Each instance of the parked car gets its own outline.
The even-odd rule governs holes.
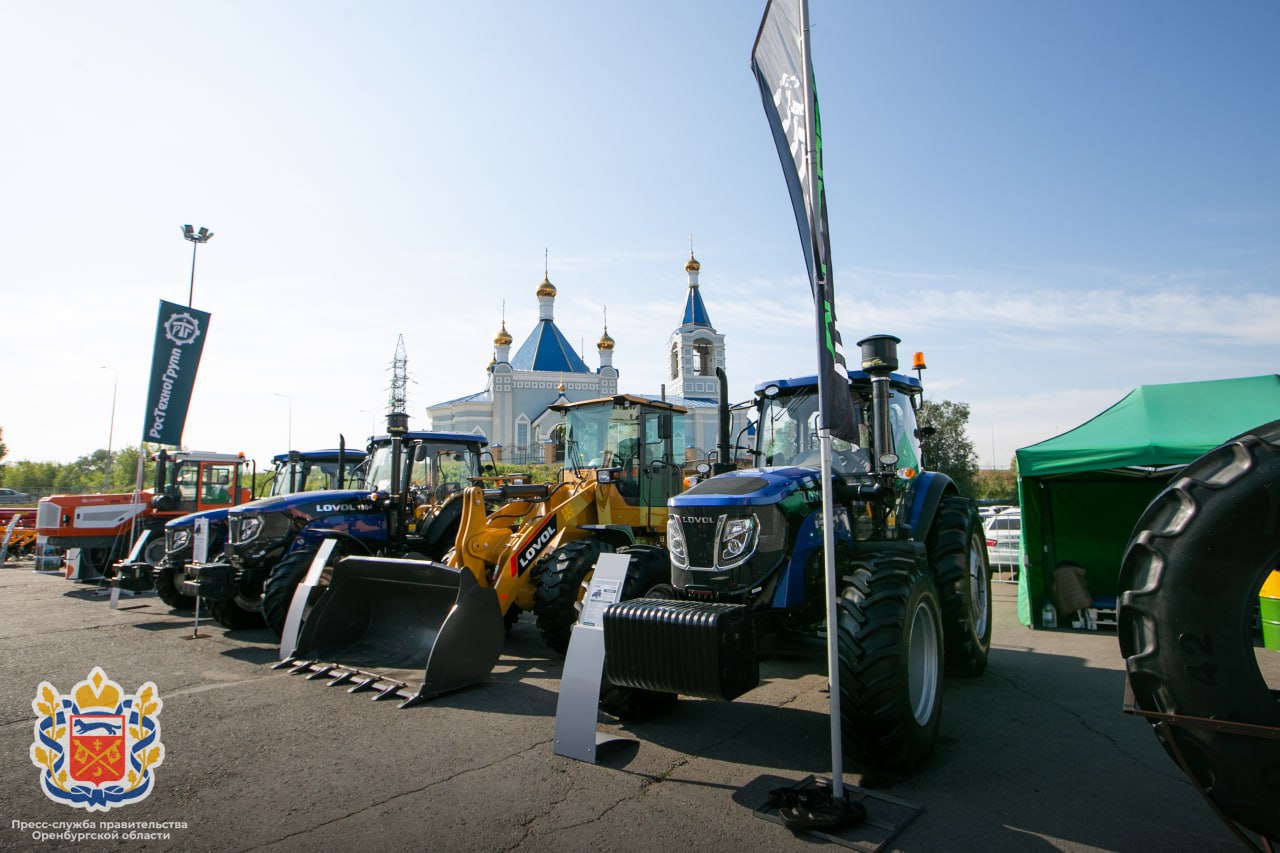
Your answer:
[[[985,523],[986,539],[990,564],[993,572],[1011,572],[1016,579],[1019,564],[1019,557],[1021,534],[1021,514],[1019,508],[1010,508],[991,516]]]
[[[985,522],[987,520],[1002,512],[1012,508],[1011,505],[1006,505],[995,504],[989,505],[979,506],[978,510],[980,518]]]
[[[0,488],[0,505],[16,505],[35,506],[37,499],[31,495],[8,488]]]

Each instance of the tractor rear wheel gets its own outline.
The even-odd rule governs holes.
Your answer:
[[[185,574],[184,567],[180,561],[176,563],[167,559],[156,566],[155,575],[155,588],[158,595],[163,602],[172,608],[179,610],[192,610],[195,606],[195,597],[187,595],[182,592],[182,586]]]
[[[937,738],[941,712],[942,676],[945,657],[940,607],[930,573],[922,556],[906,551],[890,551],[853,560],[845,579],[849,581],[837,605],[841,723],[844,751],[852,759],[872,768],[905,773],[917,767],[930,753]]]
[[[312,546],[300,548],[286,555],[274,568],[264,586],[261,608],[262,616],[270,630],[277,636],[281,635],[295,591],[305,576],[319,547]]]
[[[968,500],[957,495],[948,495],[942,499],[937,517],[927,541],[928,553],[941,609],[946,647],[947,671],[955,675],[976,676],[985,670],[990,649],[992,626],[991,582],[985,535],[976,513]]]
[[[1271,689],[1259,670],[1252,629],[1261,584],[1280,563],[1276,508],[1280,503],[1280,421],[1273,421],[1213,449],[1184,468],[1149,505],[1136,524],[1123,560],[1119,578],[1118,635],[1136,705],[1140,711],[1207,719],[1223,725],[1172,725],[1150,720],[1172,758],[1174,744],[1196,782],[1229,818],[1271,839],[1280,841],[1280,741],[1234,731],[1226,724],[1237,723],[1280,730],[1280,693]]]
[[[572,628],[578,617],[578,604],[581,598],[583,583],[593,571],[596,560],[601,553],[611,553],[614,549],[607,543],[593,539],[583,539],[563,545],[549,556],[549,564],[539,577],[534,593],[534,609],[537,627],[546,645],[562,656],[567,650]]]

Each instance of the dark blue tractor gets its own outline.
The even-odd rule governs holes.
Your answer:
[[[153,564],[145,563],[125,564],[120,574],[120,585],[134,589],[155,589],[164,602],[177,609],[193,609],[196,597],[184,592],[185,568],[193,558],[197,520],[207,521],[207,556],[220,553],[226,542],[228,506],[184,515],[170,521],[164,527],[164,555]],[[273,456],[273,468],[267,479],[269,498],[304,491],[339,488],[361,475],[357,471],[367,457],[366,451],[344,448],[306,451],[291,451]],[[209,600],[210,609],[225,616],[226,608]]]
[[[278,635],[281,631],[294,593],[324,538],[338,538],[338,552],[345,555],[409,556],[439,560],[453,546],[462,513],[461,493],[465,487],[479,482],[481,454],[487,441],[481,436],[463,433],[398,430],[372,439],[363,480],[354,488],[277,496],[245,504],[228,513],[228,538],[219,561],[188,567],[184,591],[212,600],[212,613],[231,628],[263,620]]]
[[[876,336],[862,341],[864,370],[851,373],[849,386],[859,439],[855,444],[831,438],[837,624],[827,627],[817,384],[814,376],[757,385],[756,467],[717,474],[669,501],[668,542],[672,581],[641,598],[612,605],[605,614],[606,677],[617,690],[603,694],[605,711],[636,710],[639,697],[653,699],[678,694],[730,701],[760,683],[760,652],[787,635],[825,636],[829,627],[837,632],[842,738],[847,755],[867,767],[908,771],[925,758],[937,737],[944,670],[974,676],[985,669],[991,636],[990,579],[985,540],[976,507],[945,474],[925,470],[917,416],[923,392],[918,378],[897,373],[896,337]]]

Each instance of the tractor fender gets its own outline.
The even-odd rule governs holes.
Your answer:
[[[922,472],[912,479],[904,501],[907,508],[907,522],[911,531],[911,539],[922,542],[926,540],[935,522],[944,495],[959,493],[950,476],[937,472]]]
[[[286,555],[305,549],[316,550],[324,539],[336,539],[343,543],[348,553],[356,553],[373,555],[377,545],[386,543],[385,530],[382,536],[372,537],[367,536],[363,537],[353,535],[348,529],[325,526],[324,520],[317,520],[317,524],[309,525],[298,532],[286,551]]]
[[[811,566],[817,565],[819,574],[825,573],[825,561],[820,557],[824,540],[819,512],[815,510],[809,513],[796,527],[785,570],[781,573],[775,572],[770,577],[776,584],[771,599],[770,607],[779,611],[801,607],[806,602],[806,589],[810,580],[807,575]],[[838,556],[841,544],[852,547],[854,539],[848,508],[837,504],[834,508],[835,536]]]

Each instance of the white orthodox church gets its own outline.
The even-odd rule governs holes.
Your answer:
[[[513,355],[510,349],[514,341],[503,322],[494,340],[494,358],[488,368],[488,387],[477,393],[427,407],[433,430],[484,434],[497,458],[516,463],[561,461],[564,415],[549,408],[553,404],[617,395],[619,371],[613,366],[615,341],[608,334],[607,324],[597,344],[599,367],[592,370],[566,339],[554,322],[555,287],[545,275],[536,292],[539,305],[539,322]],[[681,322],[667,340],[668,384],[658,393],[639,394],[688,408],[684,428],[687,460],[701,460],[716,449],[718,382],[715,368],[725,368],[725,337],[712,326],[698,284],[700,264],[691,254],[685,268],[688,278],[688,290]],[[731,427],[734,434],[744,426],[745,416],[739,413]]]

